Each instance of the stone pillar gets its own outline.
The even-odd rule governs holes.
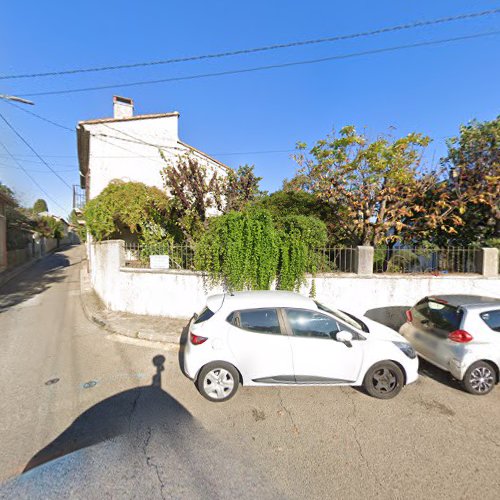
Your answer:
[[[355,265],[355,270],[356,274],[361,275],[373,275],[374,253],[374,248],[370,246],[357,246],[356,250]]]
[[[499,250],[496,248],[482,248],[477,251],[476,267],[478,273],[486,277],[497,277],[499,273]]]

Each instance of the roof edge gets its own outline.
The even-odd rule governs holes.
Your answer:
[[[113,118],[115,117],[96,119],[78,121],[78,125],[88,125],[104,123],[117,122],[125,122],[138,120],[151,119],[163,118],[167,117],[180,116],[180,112],[174,111],[174,112],[155,114],[138,115],[130,117],[122,118]]]

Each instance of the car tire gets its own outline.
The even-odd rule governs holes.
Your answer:
[[[196,385],[200,393],[208,400],[214,402],[223,402],[228,400],[234,396],[239,386],[239,373],[234,366],[226,362],[221,361],[219,362],[213,362],[206,365],[202,368],[197,378]]]
[[[369,395],[379,399],[390,399],[398,395],[404,385],[404,374],[401,368],[393,362],[389,361],[382,361],[372,366],[367,372],[364,379],[363,386]]]
[[[465,373],[462,383],[466,391],[474,395],[485,395],[492,391],[496,382],[496,371],[490,363],[483,361],[478,361],[470,366]]]

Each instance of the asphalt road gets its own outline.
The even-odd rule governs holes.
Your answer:
[[[500,385],[489,396],[477,397],[466,394],[443,372],[423,364],[420,381],[405,388],[395,400],[379,401],[351,388],[244,388],[228,403],[216,404],[204,400],[181,372],[177,352],[152,347],[144,342],[124,343],[110,337],[85,317],[80,304],[79,270],[82,248],[74,248],[49,256],[0,290],[0,482],[0,498],[262,498],[472,498],[498,498],[500,490]]]

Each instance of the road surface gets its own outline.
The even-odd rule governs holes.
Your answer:
[[[84,249],[78,246],[49,256],[0,289],[0,468],[0,498],[104,498],[214,498],[402,498],[410,495],[415,498],[497,498],[500,490],[500,386],[486,397],[473,397],[460,390],[447,375],[425,364],[418,382],[406,388],[392,401],[378,401],[352,388],[244,388],[228,403],[216,404],[205,401],[181,372],[177,352],[160,349],[144,342],[132,344],[114,340],[84,316],[80,300],[79,268]]]

